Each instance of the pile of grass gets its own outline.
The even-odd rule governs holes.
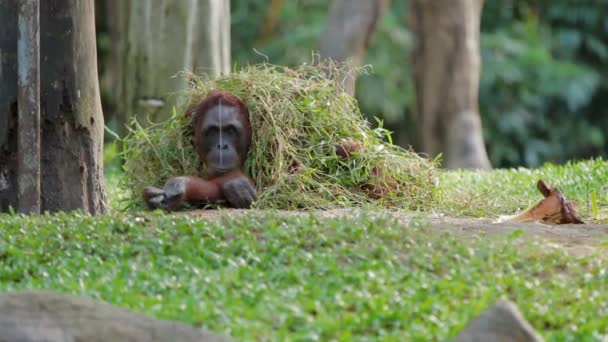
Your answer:
[[[322,69],[307,64],[294,69],[266,64],[247,67],[234,73],[216,78],[187,75],[190,86],[184,95],[187,100],[184,108],[175,110],[168,121],[144,127],[136,121],[130,133],[124,140],[125,176],[126,187],[135,191],[130,204],[140,203],[139,194],[144,185],[162,186],[169,177],[180,175],[205,175],[204,167],[195,153],[192,143],[192,134],[187,128],[188,121],[182,115],[185,108],[202,100],[213,90],[225,90],[241,98],[249,108],[253,134],[253,145],[246,161],[246,171],[255,181],[260,192],[256,207],[281,209],[346,207],[376,204],[384,206],[415,209],[428,208],[433,202],[437,173],[437,164],[392,144],[388,133],[383,127],[372,129],[368,121],[362,116],[355,99],[345,93],[324,71],[341,72],[331,65],[324,65]],[[357,141],[362,148],[347,160],[341,159],[336,153],[336,146],[347,137]],[[363,188],[361,184],[378,184],[387,181],[394,185],[384,197],[378,199]],[[373,167],[381,167],[381,178]]]

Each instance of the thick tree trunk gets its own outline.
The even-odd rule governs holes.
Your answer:
[[[97,72],[93,0],[40,0],[40,85],[41,189],[41,211],[64,211],[80,209],[92,214],[98,214],[104,212],[106,201],[103,177],[103,118],[99,96]],[[2,67],[0,75],[0,156],[0,211],[6,211],[10,207],[17,207],[16,191],[17,187],[15,158],[19,150],[16,142],[17,130],[17,74],[15,70],[17,63],[17,23],[13,18],[17,13],[17,0],[0,0],[0,52]]]
[[[9,207],[17,208],[18,181],[17,176],[17,135],[18,105],[17,68],[18,64],[17,51],[18,23],[18,0],[0,0],[0,126],[0,212],[7,211]]]
[[[18,17],[18,40],[17,44],[18,58],[18,139],[18,210],[23,213],[40,214],[41,189],[40,140],[40,68],[39,50],[40,46],[39,33],[39,0],[34,0],[20,1]]]
[[[410,0],[410,25],[415,41],[412,56],[416,94],[416,115],[422,131],[422,149],[431,156],[443,153],[444,165],[449,168],[491,169],[483,139],[481,122],[478,110],[478,90],[480,74],[479,30],[483,0]]]
[[[119,134],[124,134],[125,126],[133,115],[138,116],[140,123],[145,124],[148,120],[157,121],[165,119],[170,116],[177,100],[175,93],[185,87],[185,81],[180,77],[173,77],[181,71],[187,70],[215,75],[230,73],[230,12],[229,1],[221,0],[135,0],[131,1],[115,0],[106,0],[108,25],[111,39],[112,53],[105,69],[111,74],[103,76],[105,93],[110,94],[110,101],[115,104],[119,125]]]
[[[379,21],[389,4],[389,0],[333,0],[328,17],[326,30],[321,36],[319,47],[320,58],[329,58],[339,62],[349,61],[354,68],[362,65],[366,52]],[[354,95],[356,79],[357,75],[349,70],[339,75],[335,75],[345,91],[350,95]]]

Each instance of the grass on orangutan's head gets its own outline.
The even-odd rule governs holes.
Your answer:
[[[281,209],[346,207],[375,204],[394,208],[427,209],[432,205],[436,190],[437,164],[411,152],[392,145],[387,131],[381,127],[373,129],[361,114],[355,99],[343,92],[339,86],[326,75],[341,72],[338,66],[328,63],[319,67],[304,65],[294,69],[266,64],[250,66],[231,74],[213,78],[188,74],[189,88],[184,95],[190,102],[184,108],[201,101],[212,91],[221,90],[229,92],[241,98],[249,108],[253,135],[253,144],[245,165],[246,171],[255,181],[260,192],[256,207]],[[161,186],[170,177],[180,175],[204,175],[204,168],[194,150],[192,143],[192,135],[187,128],[188,120],[182,116],[184,109],[178,109],[168,121],[146,126],[134,121],[132,131],[124,140],[125,186],[135,191],[130,205],[141,203],[137,195],[145,185]],[[345,161],[336,154],[336,146],[349,137],[358,143],[361,149]],[[362,184],[381,184],[392,183],[390,192],[380,199],[374,198]]]

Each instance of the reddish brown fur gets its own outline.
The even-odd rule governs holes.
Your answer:
[[[360,152],[361,148],[361,145],[357,142],[350,138],[346,139],[342,139],[336,147],[336,154],[342,159],[346,159],[350,158],[353,153],[355,153]]]
[[[237,108],[241,116],[241,120],[244,124],[246,133],[245,137],[248,151],[250,147],[252,138],[250,121],[248,109],[243,101],[235,95],[222,91],[213,91],[199,104],[195,106],[194,110],[190,110],[186,113],[187,117],[193,114],[192,122],[194,129],[194,142],[196,147],[201,146],[201,124],[207,112],[214,107],[220,104]],[[206,156],[199,156],[204,160]]]
[[[386,175],[382,167],[377,165],[372,168],[371,173],[375,179],[374,179],[369,182],[362,185],[361,187],[371,198],[379,199],[384,197],[391,192],[395,191],[397,189],[397,185],[395,181],[390,176]]]
[[[375,165],[371,171],[372,178],[367,182],[360,185],[360,188],[372,198],[377,199],[383,198],[391,192],[395,192],[399,186],[394,179],[385,173],[381,165]],[[341,140],[336,147],[336,153],[341,159],[346,160],[352,157],[353,153],[361,153],[361,144],[351,138],[347,138]]]
[[[257,197],[253,180],[245,175],[242,167],[242,163],[247,155],[239,155],[240,166],[227,174],[216,176],[211,170],[205,179],[190,176],[174,177],[167,182],[164,189],[160,189],[152,187],[146,187],[143,192],[144,201],[152,208],[157,208],[161,207],[170,210],[178,209],[185,203],[210,202],[227,199],[224,186],[228,181],[241,180],[245,183],[249,182],[252,187],[253,196]],[[251,145],[252,135],[248,109],[243,101],[236,96],[222,91],[214,91],[198,104],[191,106],[184,115],[188,118],[192,117],[191,123],[193,128],[194,142],[199,157],[206,162],[206,156],[202,154],[203,134],[201,124],[210,109],[218,105],[222,105],[235,107],[239,111],[241,122],[245,128],[243,137],[247,152]],[[172,203],[166,205],[161,202],[160,196],[164,196],[167,191],[175,191],[183,186],[185,191]],[[231,189],[234,189],[234,182],[231,182]],[[247,188],[246,184],[238,186]],[[180,190],[177,190],[178,195]],[[242,199],[237,199],[242,202]]]
[[[223,197],[220,183],[213,181],[207,181],[197,177],[187,177],[186,192],[184,195],[184,200],[190,201],[195,199],[205,201],[209,201]]]

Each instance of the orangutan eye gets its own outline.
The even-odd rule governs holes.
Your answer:
[[[228,134],[233,135],[237,134],[237,130],[235,126],[234,125],[230,125],[226,127],[225,132]]]
[[[219,131],[219,127],[217,126],[208,126],[206,130],[206,132],[210,134],[214,134],[218,132]]]

